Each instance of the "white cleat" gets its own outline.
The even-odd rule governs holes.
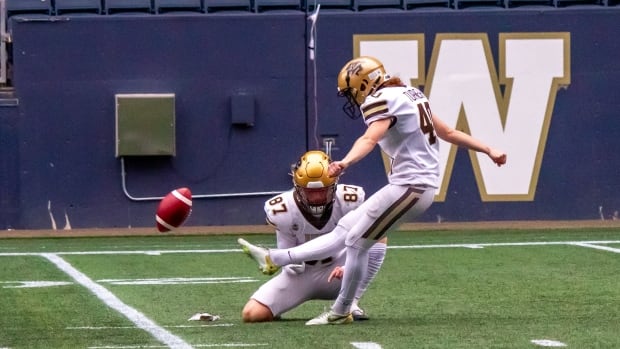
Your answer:
[[[259,266],[259,270],[266,275],[272,275],[276,273],[280,268],[280,267],[274,264],[271,260],[268,249],[258,246],[252,244],[241,238],[240,237],[237,241],[242,248],[242,249],[246,254],[257,262]]]
[[[330,311],[324,313],[306,322],[306,325],[332,325],[349,324],[353,322],[353,317],[351,313],[345,314],[337,314],[330,310]]]
[[[366,314],[364,310],[356,306],[354,306],[351,308],[351,312],[354,321],[362,321],[369,320],[369,316]]]

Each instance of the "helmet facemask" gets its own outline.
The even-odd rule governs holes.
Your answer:
[[[346,101],[342,108],[345,114],[352,119],[358,119],[362,115],[358,104],[357,103],[355,95],[352,92],[357,90],[350,88],[338,91],[338,96],[346,98]]]
[[[295,186],[295,190],[301,202],[308,213],[317,218],[321,217],[329,205],[333,202],[336,186],[332,185],[328,187],[323,187],[317,185],[323,185],[319,182],[311,182],[307,187]],[[317,184],[316,188],[310,187],[315,183]]]

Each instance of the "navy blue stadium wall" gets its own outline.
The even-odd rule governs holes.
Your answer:
[[[119,227],[153,227],[157,199],[176,187],[189,186],[196,197],[188,225],[264,224],[263,203],[273,193],[291,188],[290,166],[302,152],[322,146],[325,139],[335,139],[333,158],[340,158],[365,127],[361,120],[349,120],[341,110],[343,102],[336,96],[335,77],[344,62],[363,50],[354,37],[368,35],[371,41],[407,33],[421,39],[421,67],[431,76],[439,61],[433,54],[437,37],[487,36],[494,67],[499,67],[502,54],[499,37],[507,33],[543,33],[552,37],[558,33],[569,42],[565,84],[553,95],[548,123],[528,193],[519,195],[486,195],[481,188],[477,164],[465,150],[454,153],[444,195],[420,218],[424,221],[537,220],[610,218],[620,207],[620,127],[618,90],[620,46],[620,8],[592,6],[588,8],[521,8],[513,9],[320,11],[315,62],[308,59],[307,46],[309,27],[305,11],[172,14],[69,15],[63,16],[15,15],[8,21],[12,40],[11,79],[17,106],[0,106],[0,139],[3,153],[0,162],[0,228],[33,229],[70,226],[74,228]],[[175,156],[115,156],[115,94],[175,94]],[[381,154],[377,150],[342,176],[341,182],[363,185],[370,194],[386,182]],[[249,95],[252,123],[235,123],[231,98]]]

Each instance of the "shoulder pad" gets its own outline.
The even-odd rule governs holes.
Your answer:
[[[344,204],[349,205],[359,206],[365,199],[365,192],[363,187],[355,185],[343,184],[338,184],[336,194],[338,200]]]
[[[269,224],[275,227],[283,227],[291,224],[296,209],[292,193],[292,191],[288,191],[271,198],[264,203],[264,210],[268,224]]]

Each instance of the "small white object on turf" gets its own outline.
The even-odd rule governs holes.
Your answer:
[[[216,321],[220,319],[220,316],[216,315],[212,315],[208,313],[197,313],[188,319],[188,321]]]

